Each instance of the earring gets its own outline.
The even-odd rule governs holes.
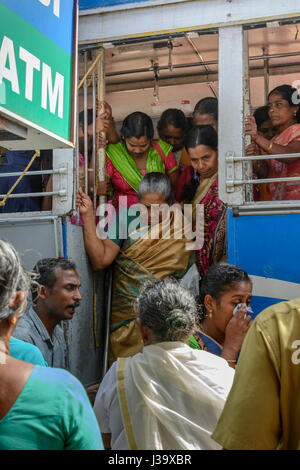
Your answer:
[[[212,318],[213,316],[213,311],[211,308],[209,311],[208,318]]]

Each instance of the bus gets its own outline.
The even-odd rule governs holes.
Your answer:
[[[97,155],[95,125],[89,142],[88,135],[88,110],[92,109],[95,123],[97,97],[111,104],[115,121],[118,128],[126,115],[136,110],[145,112],[152,117],[155,127],[161,113],[168,108],[180,108],[189,118],[196,103],[203,97],[218,97],[219,113],[218,129],[219,141],[219,197],[228,207],[227,226],[228,262],[239,266],[248,272],[254,284],[252,306],[255,315],[273,303],[298,297],[300,293],[300,258],[297,228],[300,224],[300,201],[253,201],[253,185],[265,182],[252,177],[252,162],[256,157],[245,158],[245,148],[249,141],[244,132],[245,117],[253,113],[256,108],[266,104],[268,92],[277,86],[286,83],[299,88],[300,24],[300,9],[298,0],[291,0],[285,4],[278,0],[238,0],[234,1],[216,0],[79,0],[78,56],[76,60],[77,106],[76,117],[81,110],[84,115],[84,165],[85,185],[87,181],[89,151]],[[74,318],[64,325],[68,348],[68,369],[86,385],[100,380],[106,369],[107,341],[109,329],[109,290],[104,272],[93,273],[84,249],[83,236],[75,204],[75,197],[79,182],[79,142],[78,138],[74,149],[53,148],[52,169],[53,174],[52,209],[48,211],[0,214],[0,236],[9,239],[21,253],[26,267],[31,268],[37,259],[48,256],[71,258],[77,263],[84,299]]]

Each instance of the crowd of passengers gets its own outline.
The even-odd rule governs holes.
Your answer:
[[[90,400],[81,382],[65,369],[66,344],[60,322],[71,320],[82,299],[80,291],[80,276],[74,263],[66,259],[40,259],[31,273],[22,268],[18,254],[10,242],[0,240],[0,450],[15,450],[141,450],[146,449],[155,450],[282,449],[300,449],[299,413],[300,359],[299,337],[300,325],[300,298],[270,306],[251,320],[252,281],[243,269],[223,262],[211,265],[201,282],[200,294],[197,298],[175,278],[162,276],[145,283],[132,305],[136,315],[139,353],[129,350],[115,359],[98,388],[95,400]],[[29,290],[32,296],[30,309],[25,312]]]
[[[299,352],[294,351],[300,332],[300,299],[271,306],[254,318],[251,308],[252,283],[245,270],[226,263],[226,208],[218,197],[218,104],[216,98],[205,98],[196,104],[191,128],[181,110],[168,109],[162,114],[157,127],[159,139],[154,139],[153,121],[145,113],[135,112],[125,118],[119,136],[108,103],[96,124],[98,131],[106,130],[106,141],[100,139],[99,145],[106,148],[107,181],[98,184],[97,195],[106,195],[113,214],[104,238],[98,238],[92,192],[93,171],[89,172],[87,194],[79,187],[77,201],[87,254],[95,271],[113,265],[113,283],[109,351],[109,369],[98,388],[93,410],[82,385],[66,369],[66,344],[61,322],[71,320],[81,301],[80,274],[72,260],[41,259],[30,274],[21,267],[18,254],[8,242],[0,241],[0,449],[97,449],[108,448],[115,449],[300,449],[299,408],[297,399],[300,389]],[[260,108],[245,122],[245,132],[253,140],[245,151],[246,155],[263,155],[252,167],[258,179],[300,175],[300,159],[263,160],[264,155],[300,153],[299,107],[295,103],[295,90],[287,84],[270,91],[267,107]],[[300,199],[298,182],[256,184],[255,200]],[[204,205],[204,243],[192,250],[184,228],[182,204],[192,204],[191,228],[195,230],[197,204]],[[131,229],[132,214],[129,209],[140,203],[148,209],[158,204],[171,205],[178,202],[167,221],[162,212],[154,222],[151,209],[141,214],[138,225]],[[189,273],[197,271],[197,295],[187,282]],[[83,170],[83,115],[81,115],[80,138],[80,162]],[[88,113],[90,149],[92,144],[92,113]],[[51,209],[51,198],[45,197],[42,202],[44,211]],[[167,222],[173,236],[162,237]],[[89,168],[94,169],[93,153],[89,151]],[[51,176],[45,184],[46,191],[52,191]],[[9,157],[0,170],[8,173]],[[27,297],[31,289],[31,298],[26,313]]]

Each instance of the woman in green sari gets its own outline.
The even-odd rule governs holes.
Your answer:
[[[154,172],[146,175],[140,183],[138,193],[139,204],[129,207],[125,207],[119,210],[110,225],[105,239],[100,239],[97,235],[92,203],[90,199],[80,188],[76,197],[83,223],[85,248],[95,270],[104,269],[115,261],[114,269],[109,362],[111,363],[119,357],[127,357],[135,354],[142,349],[139,331],[135,321],[137,316],[133,306],[143,287],[146,283],[167,278],[171,276],[181,280],[193,263],[194,257],[191,229],[191,224],[184,216],[179,205],[173,205],[169,211],[173,198],[173,191],[168,177],[158,172]]]
[[[150,172],[159,172],[168,175],[174,190],[176,185],[178,177],[178,166],[172,151],[172,146],[161,140],[153,140],[154,132],[152,120],[149,116],[141,112],[134,112],[126,117],[123,122],[121,130],[121,141],[117,143],[111,143],[106,148],[106,166],[107,182],[98,184],[98,195],[105,195],[110,194],[111,198],[109,201],[117,209],[124,206],[130,206],[138,202],[137,193],[139,185],[144,175]]]

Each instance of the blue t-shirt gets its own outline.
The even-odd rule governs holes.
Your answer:
[[[16,359],[18,359],[32,364],[37,365],[48,367],[47,363],[44,359],[42,354],[38,348],[32,344],[18,339],[11,336],[9,346],[10,352],[10,356]]]

